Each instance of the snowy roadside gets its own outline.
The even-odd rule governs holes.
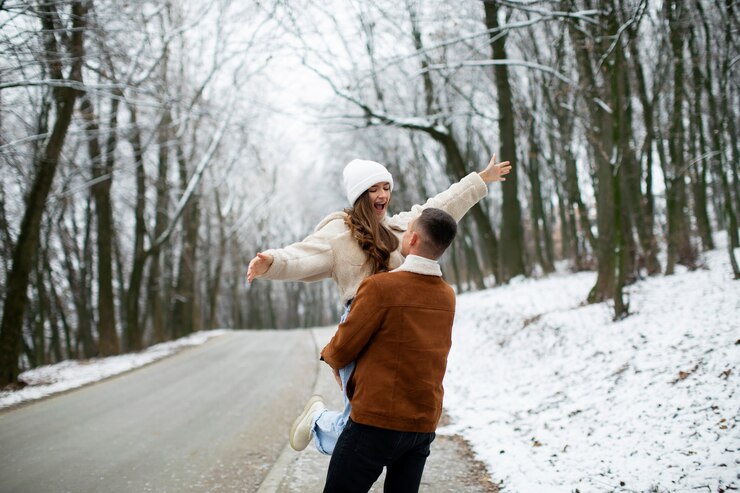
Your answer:
[[[10,391],[0,391],[0,409],[45,397],[57,393],[69,390],[119,374],[145,365],[175,353],[184,348],[199,345],[214,337],[225,334],[229,330],[221,329],[217,330],[198,332],[174,341],[154,345],[140,352],[102,358],[95,358],[87,360],[69,360],[57,364],[39,367],[22,373],[18,379],[28,385],[21,389]]]
[[[504,287],[460,296],[447,377],[445,403],[453,422],[439,432],[462,434],[504,491],[520,493],[625,492],[662,492],[699,491],[718,493],[740,489],[740,394],[738,388],[740,353],[740,281],[733,281],[725,249],[705,254],[706,269],[645,280],[629,288],[630,317],[617,323],[611,322],[612,310],[610,304],[582,305],[595,281],[595,273],[560,274],[539,280],[518,280]]]

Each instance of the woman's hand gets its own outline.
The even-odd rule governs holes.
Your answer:
[[[250,284],[256,277],[260,277],[268,271],[272,264],[274,259],[270,254],[258,253],[250,262],[248,268],[247,279]]]
[[[499,181],[507,181],[503,176],[507,174],[511,171],[511,166],[509,161],[496,164],[496,156],[494,153],[486,169],[478,173],[485,183],[489,183]]]

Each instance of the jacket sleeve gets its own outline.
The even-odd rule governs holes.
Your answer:
[[[259,277],[263,279],[294,281],[315,281],[331,277],[334,266],[334,254],[330,240],[335,236],[330,225],[324,225],[303,240],[280,249],[271,249],[263,252],[273,257],[273,263],[265,274]]]
[[[321,358],[334,369],[340,369],[357,359],[375,332],[381,328],[385,315],[385,309],[382,303],[382,293],[372,276],[363,280],[359,287],[346,320],[340,324],[337,331],[331,340],[324,348],[321,353]]]
[[[388,225],[406,231],[409,222],[418,217],[425,208],[439,208],[450,214],[458,222],[478,202],[488,194],[488,188],[486,184],[476,171],[468,175],[458,182],[452,185],[446,190],[429,199],[422,205],[415,205],[408,211],[396,214],[388,219]]]

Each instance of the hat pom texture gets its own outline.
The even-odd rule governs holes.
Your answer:
[[[375,184],[382,182],[388,182],[392,192],[393,188],[393,178],[389,171],[381,164],[373,161],[356,159],[348,163],[345,167],[343,173],[343,177],[346,195],[350,205],[354,205],[355,201],[368,189]]]

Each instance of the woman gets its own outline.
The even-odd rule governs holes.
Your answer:
[[[431,207],[442,209],[459,222],[466,212],[488,194],[487,183],[504,181],[511,168],[509,162],[495,163],[495,153],[483,171],[470,174],[422,205],[415,205],[408,211],[388,217],[387,212],[393,188],[393,178],[384,166],[374,161],[352,160],[343,170],[343,181],[350,208],[331,214],[322,220],[311,235],[301,241],[280,249],[271,249],[257,254],[249,263],[247,278],[250,283],[259,278],[274,280],[315,281],[331,277],[337,283],[345,310],[343,321],[361,281],[370,275],[399,267],[404,260],[400,252],[400,241],[409,223],[419,215],[424,208]],[[313,435],[318,451],[330,455],[338,437],[347,421],[351,409],[344,390],[355,366],[351,363],[336,375],[343,392],[345,407],[341,413],[326,410],[320,398],[313,397],[291,429],[291,446],[298,451],[305,448]]]

